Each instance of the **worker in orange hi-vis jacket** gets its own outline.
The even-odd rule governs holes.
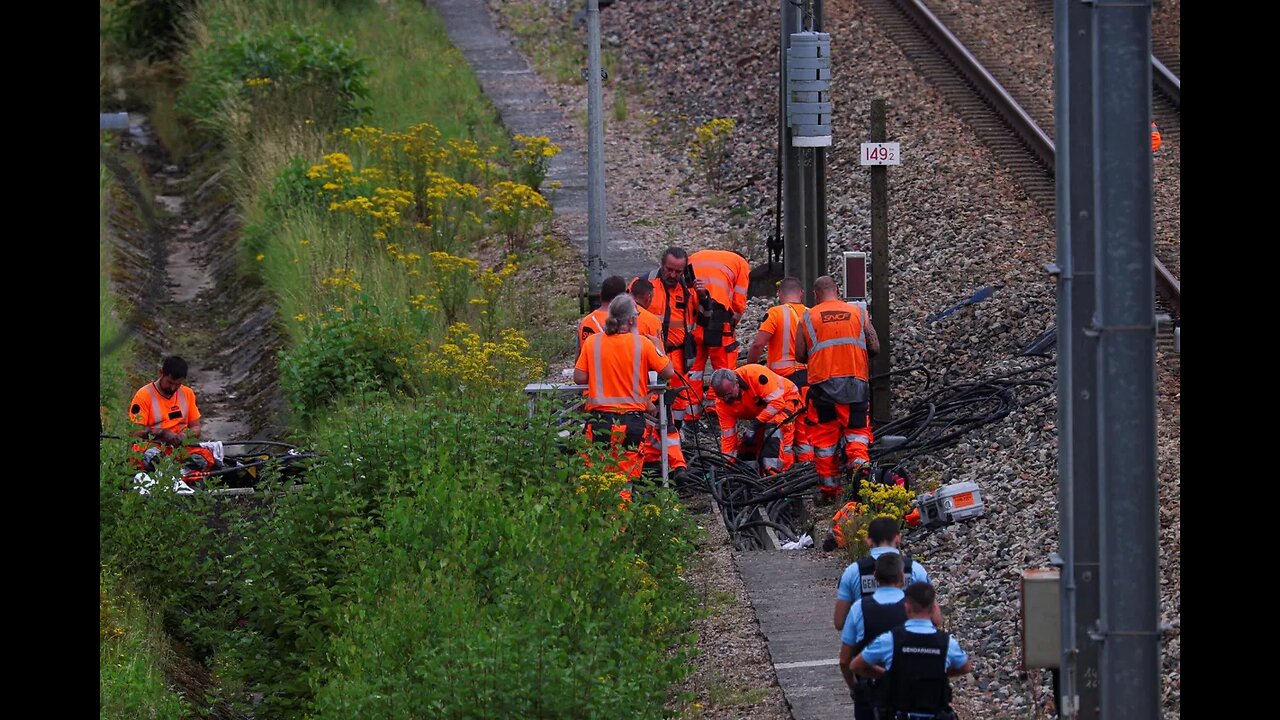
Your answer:
[[[608,305],[616,297],[626,291],[626,282],[623,277],[614,275],[606,278],[601,283],[601,305],[583,318],[579,323],[577,331],[577,350],[581,350],[582,345],[586,338],[595,333],[603,333],[604,325],[608,315]]]
[[[1157,151],[1162,145],[1162,137],[1155,122],[1151,122],[1151,148],[1153,153]]]
[[[673,380],[674,387],[667,391],[667,430],[665,440],[659,437],[658,423],[652,420],[647,423],[642,445],[642,457],[646,467],[660,466],[662,452],[664,448],[668,459],[668,468],[677,480],[682,480],[687,464],[681,448],[679,430],[674,417],[673,404],[681,385],[688,384],[681,381],[678,371]],[[636,303],[639,313],[637,320],[637,332],[654,342],[656,347],[661,342],[662,320],[645,308],[652,302],[654,292],[652,283],[643,278],[634,278],[628,288]],[[656,402],[656,394],[650,397],[651,402]]]
[[[797,337],[797,359],[806,362],[809,382],[808,408],[805,419],[823,494],[836,500],[840,493],[841,466],[835,455],[841,436],[846,443],[845,454],[850,465],[869,463],[868,447],[874,438],[870,422],[869,357],[879,352],[879,343],[864,306],[848,304],[840,300],[838,287],[830,276],[821,276],[815,281],[814,291],[817,304],[804,312],[802,330]]]
[[[734,335],[737,324],[746,308],[750,268],[746,260],[736,253],[722,250],[702,250],[691,254],[689,264],[693,271],[698,298],[695,333],[696,353],[692,365],[688,366],[688,378],[695,394],[702,397],[702,405],[695,410],[691,406],[689,419],[699,419],[714,401],[703,393],[704,372],[709,359],[713,369],[732,369],[736,364],[737,342]]]
[[[159,377],[138,390],[133,397],[128,412],[129,421],[137,427],[129,435],[138,439],[132,446],[132,450],[140,455],[133,462],[144,470],[154,469],[155,460],[161,455],[167,455],[188,463],[199,472],[187,473],[186,477],[192,480],[199,479],[215,467],[217,460],[212,452],[200,446],[183,446],[188,438],[198,440],[201,435],[201,413],[197,405],[194,391],[184,384],[188,374],[188,363],[177,355],[163,358]]]
[[[621,294],[610,302],[604,332],[589,336],[578,356],[573,375],[574,382],[588,387],[585,407],[588,413],[586,436],[592,443],[608,444],[612,463],[605,470],[618,470],[633,480],[640,476],[642,465],[640,444],[646,424],[645,415],[655,410],[649,399],[649,371],[656,371],[660,379],[667,380],[675,374],[671,361],[652,342],[635,331],[638,312],[630,294]],[[630,500],[630,489],[624,489],[621,494],[624,500]]]
[[[794,426],[803,408],[799,390],[794,383],[759,364],[748,364],[736,369],[717,369],[713,373],[709,384],[717,400],[715,406],[721,429],[721,452],[736,457],[739,446],[737,420],[755,420],[753,441],[765,472],[782,472],[794,463]]]
[[[800,389],[802,401],[807,403],[808,386],[806,365],[795,360],[796,336],[806,307],[803,303],[803,286],[797,278],[785,277],[779,282],[777,294],[780,303],[769,309],[747,353],[747,363],[763,363],[771,370],[795,383]],[[806,423],[797,421],[795,428],[796,462],[812,462],[814,458],[813,449],[808,439]]]
[[[684,249],[672,246],[666,249],[660,259],[660,267],[647,274],[644,279],[649,281],[653,289],[652,297],[647,308],[661,320],[661,348],[671,359],[682,388],[688,385],[686,373],[687,363],[693,360],[695,352],[692,331],[696,300],[693,283],[687,272],[689,257]],[[676,395],[672,405],[673,414],[677,427],[681,426],[695,401],[700,402],[700,396],[694,397],[690,389],[686,389]]]

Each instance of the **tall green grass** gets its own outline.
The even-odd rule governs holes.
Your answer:
[[[444,138],[471,138],[483,149],[495,145],[504,156],[508,147],[506,135],[461,53],[451,45],[438,15],[413,2],[313,4],[280,0],[250,4],[228,0],[209,0],[193,14],[189,56],[237,34],[283,24],[321,28],[331,37],[349,40],[365,60],[369,69],[366,124],[399,132],[424,121],[437,127]],[[321,284],[338,267],[352,269],[367,294],[382,310],[400,310],[409,296],[406,281],[377,243],[352,237],[352,232],[320,209],[291,206],[285,223],[277,226],[265,206],[289,164],[319,164],[324,154],[345,146],[324,129],[284,110],[268,114],[266,124],[244,125],[247,116],[232,113],[212,121],[228,140],[228,160],[236,177],[232,185],[247,227],[266,226],[260,238],[248,237],[244,262],[255,272],[261,272],[281,300],[280,311],[290,337],[298,340],[301,323],[294,318],[315,318],[333,303]]]
[[[158,720],[178,719],[189,716],[190,707],[165,684],[164,667],[168,647],[158,611],[146,609],[139,599],[127,590],[121,574],[103,565],[100,574],[100,718],[107,719],[154,718]],[[108,221],[114,177],[100,162],[100,348],[115,341],[123,330],[120,305],[110,288],[111,254]],[[105,429],[108,434],[122,432],[131,389],[128,385],[127,370],[133,351],[133,342],[126,342],[100,359],[100,404]],[[123,468],[105,456],[117,457],[123,448],[114,444],[104,449],[104,464],[114,478],[124,477]]]
[[[147,610],[136,596],[124,588],[121,576],[104,565],[100,571],[100,719],[105,720],[132,720],[138,718],[149,718],[155,720],[177,720],[190,716],[192,708],[179,694],[166,686],[163,659],[169,651],[159,619],[154,612]]]

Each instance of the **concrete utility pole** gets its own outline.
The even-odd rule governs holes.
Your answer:
[[[587,0],[588,52],[588,194],[588,261],[589,303],[593,309],[599,302],[604,268],[606,264],[604,256],[607,228],[603,149],[602,72],[600,42],[599,0]]]
[[[1096,290],[1095,330],[1098,338],[1098,457],[1100,538],[1100,717],[1134,720],[1160,717],[1159,560],[1158,496],[1156,472],[1155,336],[1153,239],[1152,154],[1150,148],[1152,68],[1151,63],[1151,0],[1096,0],[1093,6],[1093,124]]]

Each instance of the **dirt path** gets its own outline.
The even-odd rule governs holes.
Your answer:
[[[143,114],[130,113],[130,129],[122,135],[118,153],[137,162],[113,164],[116,180],[154,208],[154,220],[132,230],[117,216],[112,223],[112,242],[122,260],[114,276],[162,278],[158,286],[113,278],[113,290],[134,306],[155,308],[139,325],[138,376],[153,379],[162,356],[178,354],[189,362],[188,384],[195,392],[203,418],[203,438],[213,440],[277,439],[284,429],[279,420],[281,402],[275,387],[275,348],[279,343],[272,323],[275,315],[266,292],[236,275],[235,258],[239,229],[229,197],[219,190],[218,178],[201,178],[171,162],[166,150],[155,140]],[[140,167],[145,178],[140,180],[128,167]]]

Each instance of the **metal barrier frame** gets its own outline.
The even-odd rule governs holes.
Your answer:
[[[669,463],[666,450],[667,418],[665,398],[665,391],[670,388],[666,382],[649,383],[649,391],[658,393],[658,429],[662,485],[665,489],[670,487],[669,478]],[[536,404],[538,395],[574,393],[581,394],[588,390],[588,385],[549,383],[531,383],[525,386],[524,391],[529,397],[529,418],[532,419],[536,413]]]

